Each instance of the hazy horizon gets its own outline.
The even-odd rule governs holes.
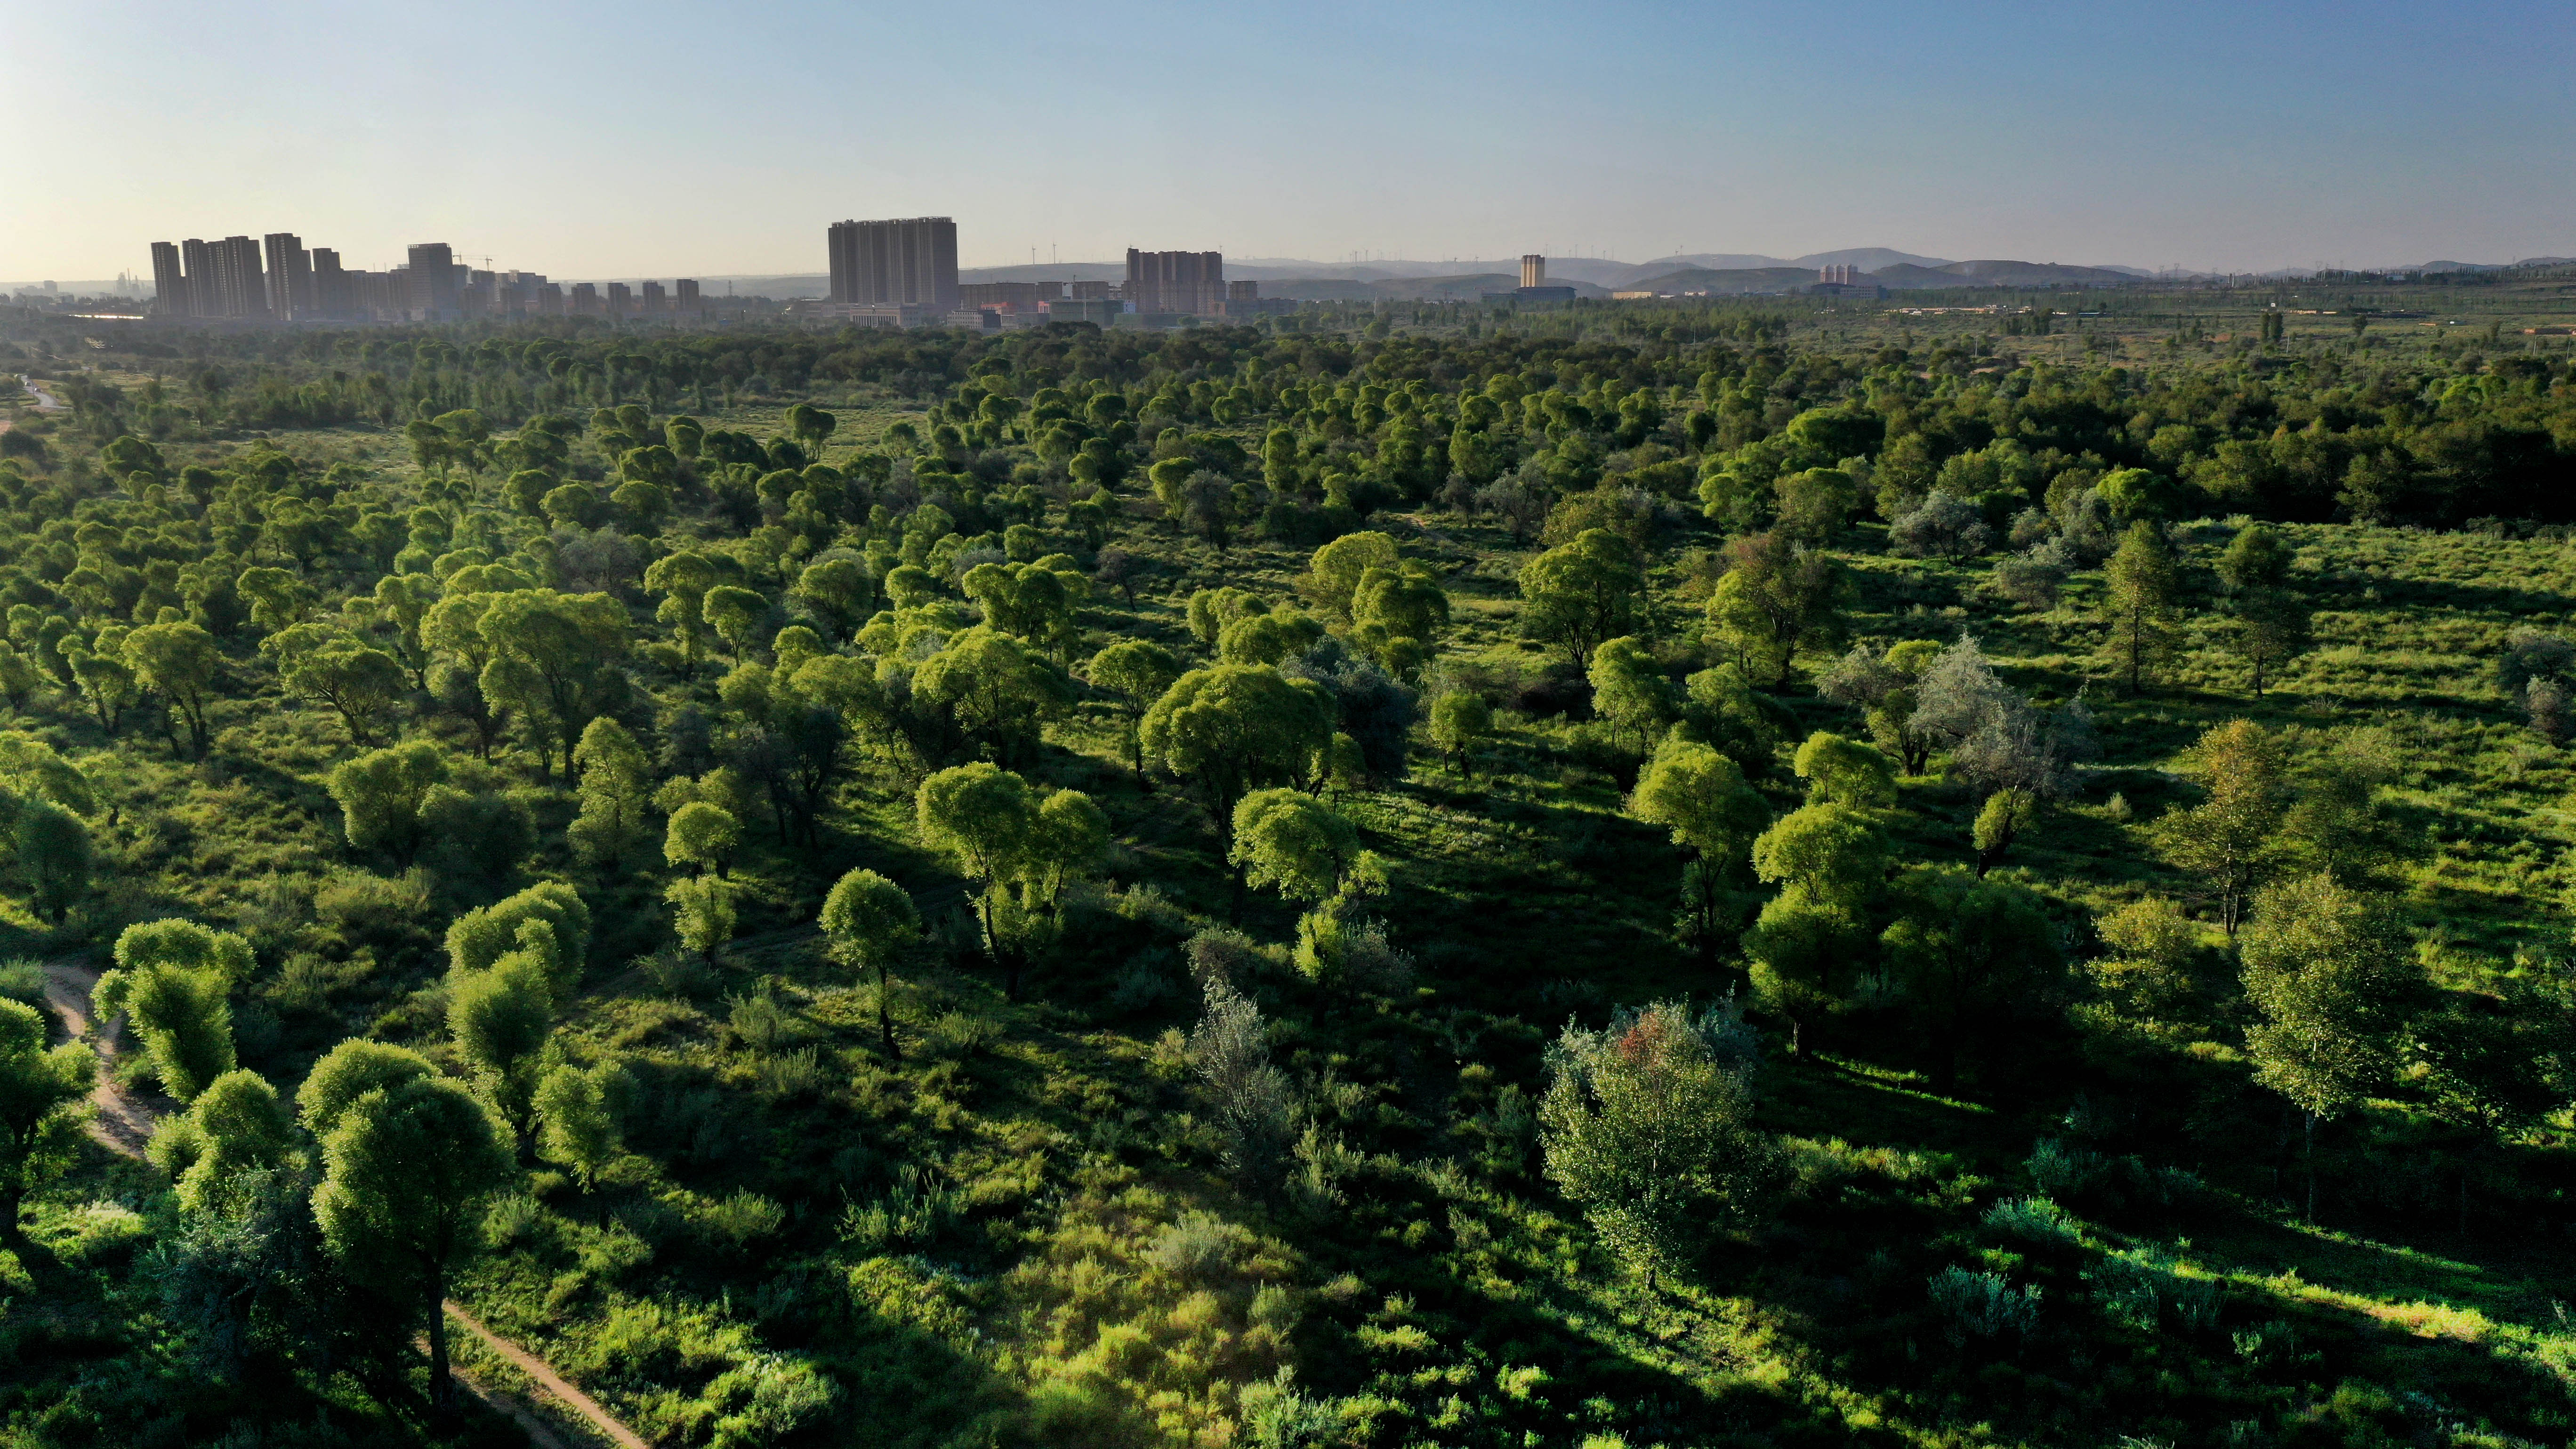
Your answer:
[[[1640,262],[1689,253],[1802,254],[1878,245],[1929,256],[2219,271],[2511,260],[2576,252],[2576,186],[2552,152],[2576,120],[2564,13],[2535,4],[2178,7],[2137,15],[2033,13],[2002,5],[1542,9],[1524,6],[1197,12],[1151,5],[872,17],[799,2],[711,25],[679,6],[460,5],[426,44],[406,12],[355,13],[295,0],[249,12],[207,12],[155,0],[105,0],[21,16],[0,62],[0,121],[26,140],[0,214],[0,279],[148,277],[150,241],[286,230],[370,269],[394,264],[413,240],[563,278],[805,276],[823,269],[823,227],[846,216],[953,215],[967,268],[1113,259],[1127,247],[1212,249],[1260,262],[1503,261],[1524,251]]]

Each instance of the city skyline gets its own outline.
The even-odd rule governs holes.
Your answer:
[[[2576,183],[2550,153],[2576,121],[2565,75],[2576,35],[2555,8],[2507,0],[2431,12],[2381,3],[2061,14],[1995,4],[1652,7],[1419,6],[1391,16],[1328,8],[1302,24],[1281,13],[1117,5],[1073,23],[1054,10],[867,16],[797,2],[722,22],[672,6],[462,5],[452,22],[515,36],[459,67],[417,45],[400,14],[274,6],[243,22],[157,0],[111,0],[19,16],[0,64],[0,122],[48,140],[13,163],[12,207],[0,209],[0,278],[107,278],[145,265],[126,237],[176,235],[189,217],[265,215],[380,259],[420,235],[580,277],[807,273],[813,215],[956,215],[971,228],[963,267],[1110,257],[1147,238],[1262,257],[1616,255],[1741,251],[1784,256],[1872,243],[1937,255],[2220,270],[2512,259],[2576,252]],[[614,67],[556,64],[606,31],[637,36]],[[893,50],[915,58],[857,88],[845,83],[850,55]],[[296,147],[226,145],[222,137],[294,133]],[[1103,66],[1156,84],[1102,85]]]

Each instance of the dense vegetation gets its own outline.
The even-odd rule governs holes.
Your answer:
[[[449,1354],[486,1388],[527,1387],[438,1314],[452,1296],[662,1443],[960,1445],[2555,1444],[2576,1433],[2576,1325],[2568,1324],[2576,995],[2563,916],[2576,707],[2570,355],[2501,324],[2417,339],[2335,317],[1964,314],[1917,318],[1710,304],[1511,315],[1433,306],[1174,333],[471,330],[122,335],[93,350],[31,323],[6,344],[74,406],[0,431],[0,865],[14,966],[0,968],[0,1433],[10,1445],[515,1443],[519,1429],[447,1389]],[[49,1033],[38,964],[88,960],[122,1053]],[[148,1163],[80,1136],[94,1073],[159,1109]]]

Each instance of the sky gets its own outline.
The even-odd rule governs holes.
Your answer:
[[[13,7],[0,32],[0,281],[149,275],[150,241],[288,230],[360,267],[388,267],[416,240],[563,279],[820,272],[830,220],[953,215],[965,266],[1118,258],[1129,245],[1330,261],[1747,252],[1785,256],[1867,245],[1945,257],[2228,270],[2576,255],[2576,20],[2564,3],[2250,3],[1432,4],[865,4],[778,0],[755,6],[458,0],[436,6],[83,0]]]

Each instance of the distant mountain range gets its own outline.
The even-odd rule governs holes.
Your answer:
[[[1636,263],[1600,258],[1549,257],[1547,282],[1572,287],[1580,297],[1605,298],[1619,290],[1747,295],[1786,293],[1813,285],[1822,266],[1849,265],[1892,292],[1987,286],[2115,285],[2123,281],[2169,277],[2196,280],[2213,274],[2108,264],[2084,266],[1995,259],[1956,261],[1880,248],[1856,248],[1785,258],[1756,254],[1679,254]],[[1465,300],[1518,287],[1518,258],[1437,261],[1387,260],[1353,264],[1248,256],[1226,258],[1228,279],[1259,281],[1265,296],[1314,301]],[[1124,259],[960,269],[961,282],[1048,281],[1124,281]],[[785,299],[827,296],[828,277],[821,274],[702,276],[705,290]],[[2383,270],[2435,272],[2500,270],[2510,266],[2569,265],[2569,258],[2543,257],[2502,264],[2441,261]],[[2299,268],[2263,274],[2289,279],[2309,275],[2313,269]]]

